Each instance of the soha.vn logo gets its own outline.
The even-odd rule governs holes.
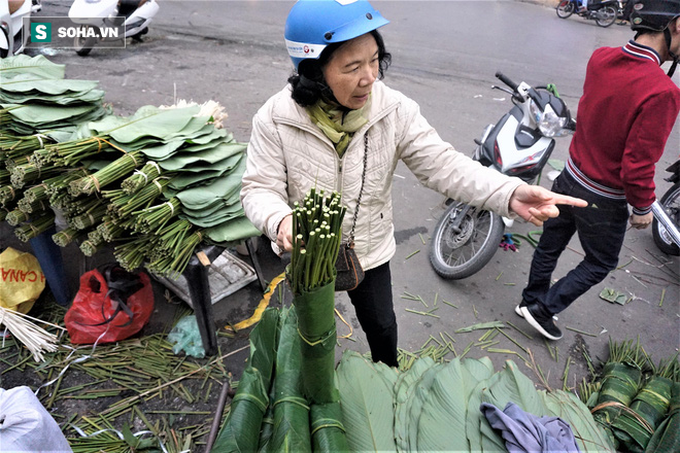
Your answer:
[[[115,27],[100,27],[58,26],[56,33],[59,38],[119,38],[119,29]],[[31,23],[31,41],[36,43],[43,42],[52,42],[52,23],[46,22],[42,23]]]

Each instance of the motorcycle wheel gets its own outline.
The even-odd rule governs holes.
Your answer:
[[[617,10],[612,6],[607,6],[596,12],[596,23],[600,26],[605,28],[610,26],[616,21],[617,17]]]
[[[652,225],[653,235],[654,241],[660,250],[669,255],[680,256],[680,247],[673,242],[668,232],[655,218]],[[676,225],[680,226],[680,182],[673,185],[663,196],[660,201],[661,205],[666,209],[671,219]]]
[[[565,19],[571,16],[574,12],[575,8],[574,3],[568,0],[562,0],[556,8],[556,13],[558,17]]]
[[[466,205],[460,202],[453,202],[442,216],[437,225],[430,245],[429,256],[430,262],[436,273],[444,279],[461,279],[471,276],[483,268],[491,259],[498,249],[504,230],[504,225],[501,217],[493,212],[470,207],[460,224],[460,232],[453,231],[451,219],[462,212]]]
[[[74,46],[76,53],[80,56],[87,56],[91,52],[92,48],[96,45],[97,39],[93,37],[82,37],[76,36],[74,39]],[[89,28],[95,28],[88,25],[81,25],[80,28],[82,30],[86,30]]]

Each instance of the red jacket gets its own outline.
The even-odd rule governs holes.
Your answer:
[[[651,209],[651,204],[656,200],[654,179],[655,165],[662,156],[665,145],[680,111],[680,89],[660,67],[660,56],[652,49],[631,41],[621,48],[600,47],[593,53],[587,67],[583,96],[579,102],[577,127],[570,148],[570,157],[566,169],[580,182],[595,193],[611,198],[626,199],[636,214],[647,214]]]

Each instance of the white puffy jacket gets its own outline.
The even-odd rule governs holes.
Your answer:
[[[378,81],[373,86],[371,103],[368,110],[368,123],[356,132],[343,158],[339,158],[333,144],[310,119],[306,111],[292,100],[290,86],[271,97],[254,116],[252,133],[247,152],[247,165],[242,182],[241,199],[247,218],[260,230],[275,242],[279,223],[290,212],[293,202],[302,200],[312,187],[341,193],[343,202],[348,208],[343,225],[344,239],[349,234],[360,189],[364,155],[364,135],[368,134],[368,162],[364,187],[355,232],[355,249],[364,269],[374,268],[390,260],[396,251],[391,193],[393,176],[398,160],[402,160],[424,185],[451,198],[489,209],[505,216],[509,215],[509,199],[515,188],[523,182],[517,178],[505,177],[494,170],[486,168],[457,151],[448,143],[443,141],[422,115],[416,102]]]

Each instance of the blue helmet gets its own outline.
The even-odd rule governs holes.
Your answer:
[[[289,13],[286,21],[284,35],[288,52],[297,71],[301,61],[308,59],[318,59],[325,48],[328,44],[347,41],[377,29],[389,22],[365,0],[298,0]]]

